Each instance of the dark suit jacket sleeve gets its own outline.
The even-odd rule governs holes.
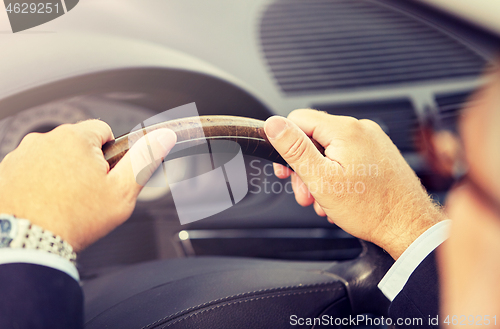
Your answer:
[[[78,329],[83,327],[83,294],[78,282],[68,274],[52,268],[34,264],[15,263],[0,265],[0,328],[36,329],[40,328],[63,329]]]
[[[435,321],[429,321],[438,317],[439,295],[439,289],[437,268],[434,251],[426,257],[422,263],[417,267],[410,277],[403,289],[392,302],[389,309],[389,315],[393,320],[394,325],[398,318],[405,319],[422,318],[422,326],[416,321],[409,325],[401,327],[426,328],[438,328]]]

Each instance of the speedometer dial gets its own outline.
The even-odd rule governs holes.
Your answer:
[[[49,131],[62,124],[69,123],[73,123],[90,118],[89,114],[85,111],[71,104],[63,102],[58,102],[41,106],[23,111],[12,117],[5,119],[1,133],[0,154],[0,159],[3,159],[6,155],[17,147],[25,135],[34,132],[44,133]]]
[[[73,123],[92,118],[100,119],[108,123],[116,137],[129,132],[138,124],[158,113],[149,109],[124,102],[98,96],[81,96],[74,98],[47,104],[23,111],[13,116],[0,121],[0,161],[10,152],[16,148],[27,134],[34,132],[45,133],[62,124]],[[151,201],[159,199],[167,195],[170,190],[161,169],[155,172],[138,197],[138,201]],[[185,159],[179,159],[163,164],[169,168],[168,172],[173,174],[173,180],[184,176],[185,172],[191,167],[189,161]]]

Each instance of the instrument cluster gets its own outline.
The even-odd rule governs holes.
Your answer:
[[[22,111],[12,116],[4,118],[0,121],[0,160],[17,147],[25,136],[30,133],[46,133],[60,125],[91,119],[99,119],[109,124],[115,137],[128,133],[136,126],[145,120],[157,114],[154,110],[135,105],[128,101],[144,97],[140,94],[128,93],[110,93],[96,96],[81,96],[49,103]],[[167,195],[169,191],[168,184],[164,183],[165,178],[161,170],[157,170],[138,198],[139,203],[157,200]],[[175,170],[176,174],[186,169],[188,163],[182,159],[177,159],[165,165],[175,166],[183,170]]]

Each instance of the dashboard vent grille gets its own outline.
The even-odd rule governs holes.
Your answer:
[[[369,119],[377,122],[388,135],[401,152],[411,152],[415,151],[415,137],[417,136],[418,124],[417,117],[413,107],[410,101],[406,99],[401,100],[381,101],[372,101],[364,103],[337,104],[319,105],[312,106],[313,108],[337,115],[345,115],[355,117],[359,119]]]
[[[263,52],[276,81],[283,91],[288,94],[327,92],[375,86],[408,83],[435,80],[475,77],[481,73],[485,60],[461,43],[438,30],[414,18],[371,1],[355,0],[276,0],[267,7],[262,16],[260,28],[260,36]]]
[[[457,93],[442,95],[437,95],[435,99],[439,110],[439,124],[441,129],[446,129],[455,131],[458,119],[459,118],[461,109],[463,108],[469,97],[472,93],[472,91],[467,92]]]

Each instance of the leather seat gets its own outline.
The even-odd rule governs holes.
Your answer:
[[[372,313],[378,315],[385,315],[389,303],[376,286],[392,263],[391,257],[374,245],[363,242],[363,251],[357,259],[343,262],[305,262],[216,257],[205,257],[157,261],[133,266],[85,283],[83,287],[85,298],[85,328],[209,328],[291,328],[291,316],[295,314],[299,318],[310,318],[325,315],[344,318],[350,314]]]

